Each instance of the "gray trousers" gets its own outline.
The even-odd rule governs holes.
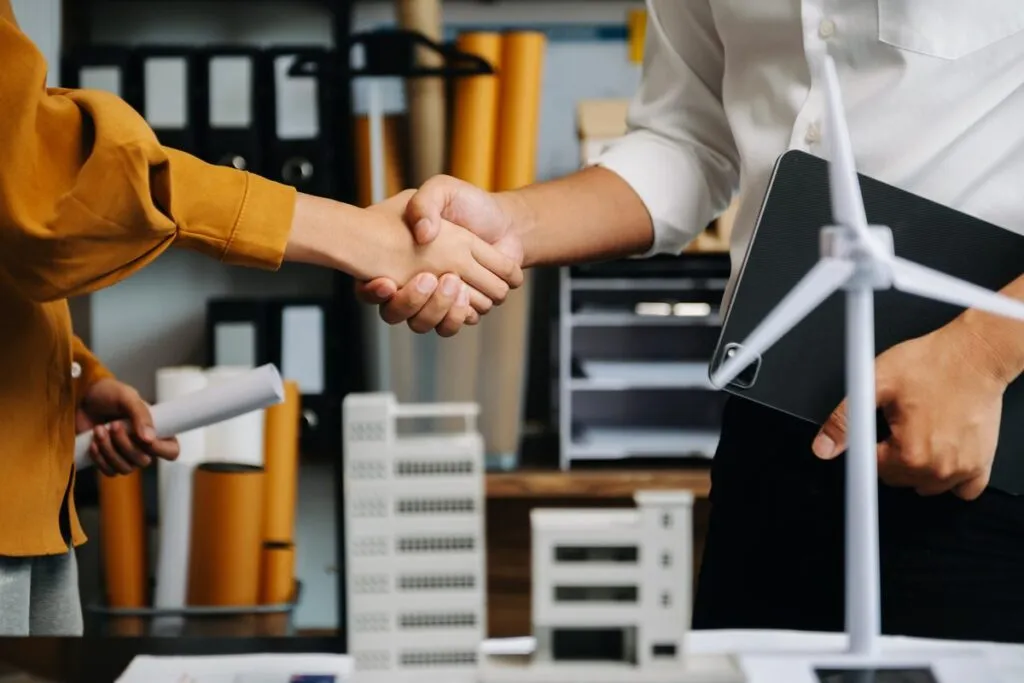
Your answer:
[[[0,636],[81,636],[84,630],[79,591],[77,566],[74,549],[65,554],[34,557],[0,557]]]

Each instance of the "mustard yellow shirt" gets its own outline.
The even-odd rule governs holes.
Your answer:
[[[0,0],[0,555],[21,556],[61,553],[68,547],[60,529],[62,504],[73,487],[74,411],[78,397],[89,384],[109,374],[73,334],[66,299],[110,286],[146,266],[172,245],[197,251],[230,264],[276,270],[282,261],[295,205],[295,189],[244,172],[211,164],[160,145],[145,120],[120,98],[105,92],[46,88],[46,64],[42,54],[18,28],[9,0]],[[85,540],[71,499],[66,518],[75,546]],[[77,380],[71,376],[75,360],[83,367]],[[159,305],[160,292],[153,292],[154,305]]]

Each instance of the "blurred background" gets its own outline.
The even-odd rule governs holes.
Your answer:
[[[636,487],[684,487],[706,498],[708,460],[714,452],[722,397],[708,387],[706,367],[718,333],[718,306],[728,273],[728,211],[682,255],[532,272],[527,285],[478,327],[449,340],[384,326],[354,299],[350,278],[294,265],[272,274],[229,267],[188,252],[172,250],[147,269],[118,285],[72,302],[75,330],[116,374],[155,402],[235,369],[276,362],[293,391],[285,408],[190,440],[196,484],[190,495],[192,559],[176,569],[192,583],[183,608],[249,607],[248,616],[207,620],[190,633],[304,635],[336,633],[344,623],[341,402],[348,392],[391,391],[403,402],[476,401],[486,445],[490,636],[520,635],[529,631],[529,510],[538,505],[629,506]],[[444,171],[497,191],[573,172],[625,131],[626,104],[639,82],[646,25],[643,1],[619,0],[13,0],[18,21],[49,59],[51,85],[116,91],[145,116],[164,143],[209,160],[250,170],[313,193],[364,206]],[[91,541],[78,551],[89,633],[153,634],[152,603],[165,507],[176,500],[163,474],[153,467],[138,477],[103,483],[90,471],[78,480],[79,509]],[[196,532],[198,518],[221,519],[223,538]],[[270,533],[263,507],[283,510],[278,532]],[[702,500],[696,510],[697,560],[706,510]],[[228,597],[228,583],[252,587]]]

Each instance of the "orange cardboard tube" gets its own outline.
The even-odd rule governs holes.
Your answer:
[[[147,605],[147,569],[146,534],[142,487],[142,472],[136,469],[130,474],[111,477],[98,475],[98,482],[100,501],[100,530],[108,606],[116,608],[139,608]]]
[[[284,401],[266,409],[265,428],[263,529],[262,541],[291,541],[294,536],[298,479],[299,443],[299,424],[301,416],[301,395],[299,386],[295,381],[284,381]]]
[[[469,76],[460,78],[455,83],[455,105],[451,141],[450,174],[488,191],[494,190],[495,153],[498,119],[499,95],[499,78],[496,72],[492,75]],[[472,32],[461,34],[457,40],[457,49],[462,52],[478,56],[491,64],[495,71],[499,70],[502,51],[502,37],[499,33]]]
[[[501,85],[500,108],[496,155],[495,190],[504,191],[520,188],[535,181],[541,96],[546,39],[542,33],[525,31],[506,34],[503,39],[500,81]]]
[[[189,576],[188,604],[196,606],[250,606],[258,604],[262,534],[262,513],[264,489],[264,471],[262,467],[228,463],[205,463],[197,466],[194,479]]]
[[[292,543],[265,543],[262,552],[260,603],[266,605],[275,605],[285,603],[292,599],[294,589],[295,549]]]
[[[402,154],[402,132],[403,116],[389,115],[383,119],[385,197],[393,196],[405,188]],[[366,207],[372,204],[372,180],[369,119],[365,116],[355,118],[354,124],[357,195],[358,206]]]

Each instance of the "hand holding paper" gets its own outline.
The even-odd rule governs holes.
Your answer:
[[[283,383],[277,368],[271,363],[252,370],[237,378],[167,402],[157,404],[151,408],[153,425],[158,437],[164,438],[236,417],[281,402],[284,397]],[[88,453],[94,434],[90,431],[77,436],[75,446],[75,467],[80,470],[93,465]]]

